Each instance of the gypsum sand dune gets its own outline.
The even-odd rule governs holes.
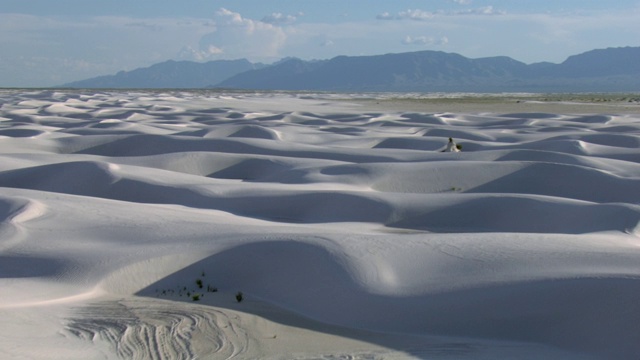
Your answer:
[[[638,118],[634,114],[576,115],[546,111],[531,113],[427,113],[372,109],[362,105],[284,94],[122,93],[32,92],[3,92],[2,120],[6,130],[28,127],[33,132],[9,132],[2,140],[1,268],[3,329],[5,356],[80,358],[107,357],[313,358],[347,356],[358,358],[629,358],[638,352],[637,232],[638,204],[633,191],[638,180],[637,143]],[[196,292],[203,272],[218,292],[206,293],[196,302],[178,289]],[[450,135],[463,145],[462,153],[439,153]],[[35,335],[40,339],[38,348],[27,346]],[[245,301],[235,302],[236,291],[243,291]]]

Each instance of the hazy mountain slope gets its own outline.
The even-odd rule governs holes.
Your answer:
[[[220,82],[231,76],[256,68],[257,66],[245,59],[239,60],[220,60],[201,63],[186,61],[175,61],[171,60],[145,68],[141,68],[130,71],[121,71],[114,75],[102,76],[70,83],[63,85],[63,87],[86,88],[200,88],[211,84]]]
[[[640,47],[626,47],[593,50],[570,57],[560,64],[546,62],[526,64],[505,56],[471,59],[458,54],[435,51],[425,51],[367,56],[340,56],[327,60],[306,61],[296,58],[286,58],[271,65],[253,64],[247,60],[221,60],[204,63],[168,61],[145,68],[70,83],[62,86],[78,88],[197,88],[208,87],[242,89],[278,90],[351,91],[417,91],[421,92],[438,91],[471,92],[629,92],[640,91]]]
[[[259,70],[242,73],[221,82],[216,87],[252,89],[360,91],[477,91],[481,92],[498,91],[637,91],[640,87],[640,48],[612,48],[592,51],[571,57],[561,64],[541,63],[528,65],[505,56],[471,59],[457,54],[432,51],[354,57],[340,56],[324,62],[309,63],[296,59]]]

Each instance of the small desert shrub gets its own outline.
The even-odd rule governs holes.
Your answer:
[[[200,294],[195,294],[192,296],[192,300],[195,301],[199,301],[201,296]]]
[[[197,279],[196,282],[196,283],[198,287],[198,288],[202,289],[203,287],[203,283],[201,279]]]
[[[242,302],[243,300],[243,294],[242,292],[238,292],[235,297],[238,303]]]

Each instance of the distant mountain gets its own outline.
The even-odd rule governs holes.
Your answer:
[[[458,54],[432,51],[352,57],[340,56],[324,61],[307,62],[299,59],[292,59],[267,67],[238,74],[214,85],[223,88],[292,90],[361,91],[469,91],[480,92],[529,91],[533,92],[640,91],[640,47],[628,47],[595,50],[570,57],[562,64],[542,63],[528,65],[505,56],[475,59],[470,59]]]
[[[294,59],[272,66],[242,73],[221,82],[216,86],[228,88],[296,90],[375,91],[421,91],[429,89],[442,90],[456,90],[460,88],[487,87],[498,82],[502,79],[511,78],[514,72],[521,71],[526,65],[505,57],[474,60],[455,54],[431,51],[356,57],[340,56],[326,61],[309,63],[298,59]]]
[[[236,74],[264,66],[260,64],[253,64],[244,58],[240,60],[219,60],[202,63],[187,61],[168,61],[156,64],[146,68],[141,68],[130,71],[121,71],[114,75],[102,76],[61,85],[62,87],[81,88],[201,88],[218,83]]]
[[[640,47],[625,47],[623,48],[614,48],[594,50],[578,55],[571,56],[564,62],[557,67],[564,76],[579,77],[614,76],[619,75],[636,74],[640,73]]]
[[[327,60],[306,61],[296,58],[285,58],[271,65],[253,64],[247,60],[223,60],[200,63],[185,61],[168,61],[145,68],[70,83],[62,86],[78,88],[197,88],[208,87],[238,89],[273,90],[352,91],[481,92],[640,92],[640,47],[624,47],[594,50],[570,57],[560,64],[546,62],[526,64],[505,56],[471,59],[458,54],[435,51],[426,51],[368,56],[340,56]]]

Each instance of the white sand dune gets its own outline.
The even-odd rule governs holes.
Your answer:
[[[567,104],[567,112],[550,112],[543,104],[523,103],[523,112],[495,100],[495,111],[458,111],[455,102],[447,101],[448,112],[420,110],[419,98],[397,101],[380,94],[380,104],[360,95],[328,94],[185,92],[32,91],[4,90],[0,94],[0,358],[46,359],[152,358],[159,359],[291,359],[638,359],[640,348],[640,108],[598,113],[596,104]],[[451,136],[463,152],[442,152]]]

